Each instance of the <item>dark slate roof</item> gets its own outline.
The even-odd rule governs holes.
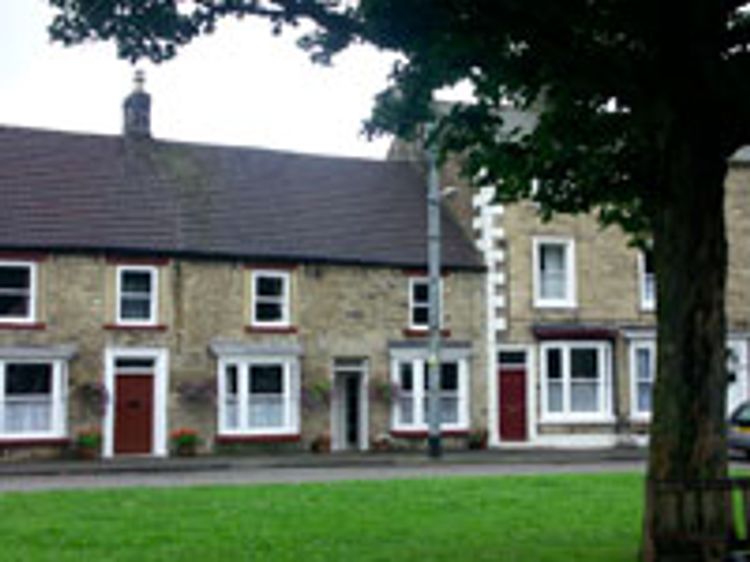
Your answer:
[[[417,171],[408,163],[306,155],[248,148],[204,145],[122,137],[59,132],[0,126],[0,248],[120,252],[249,259],[420,267],[425,265],[425,187]],[[481,259],[457,225],[446,215],[443,221],[445,266],[456,268],[481,268]]]

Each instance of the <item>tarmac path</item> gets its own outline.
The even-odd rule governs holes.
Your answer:
[[[42,473],[0,472],[0,492],[139,487],[160,487],[229,485],[296,484],[311,482],[330,482],[352,480],[377,480],[539,474],[574,473],[645,472],[645,463],[641,460],[597,460],[593,462],[512,462],[474,462],[468,463],[443,461],[412,463],[389,463],[335,464],[316,466],[289,466],[255,465],[236,463],[225,466],[182,468],[172,470],[168,468],[156,471],[140,470],[93,470],[89,472],[66,471]]]

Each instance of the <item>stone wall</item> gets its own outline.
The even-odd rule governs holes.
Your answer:
[[[168,430],[185,426],[197,428],[210,449],[217,428],[216,405],[210,400],[204,405],[186,404],[178,391],[181,381],[208,382],[217,380],[217,360],[208,347],[217,340],[245,343],[293,343],[301,346],[301,384],[330,379],[335,358],[367,359],[370,380],[386,380],[390,377],[389,342],[410,340],[426,342],[426,337],[406,333],[409,310],[408,280],[411,273],[400,269],[311,265],[301,265],[288,269],[291,276],[291,330],[278,334],[250,329],[250,280],[253,269],[265,269],[266,265],[175,259],[155,263],[159,273],[159,324],[151,329],[124,328],[115,324],[116,280],[117,261],[100,256],[45,255],[38,264],[38,324],[34,329],[0,329],[0,348],[68,344],[77,345],[77,354],[69,363],[68,433],[72,437],[80,427],[99,423],[78,401],[76,390],[83,383],[103,380],[105,348],[164,348],[169,352]],[[474,353],[471,362],[471,425],[484,427],[486,410],[484,328],[484,274],[453,271],[444,277],[444,320],[452,340],[472,343]],[[329,429],[330,411],[303,412],[300,440],[291,446],[307,447],[311,440]],[[370,409],[370,437],[390,430],[390,411],[386,405],[373,404]]]

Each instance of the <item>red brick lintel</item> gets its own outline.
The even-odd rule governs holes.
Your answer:
[[[62,446],[66,446],[70,444],[70,438],[0,438],[0,448],[19,447],[39,447]]]
[[[412,439],[426,439],[428,436],[428,430],[391,430],[390,435],[395,438]],[[441,433],[441,437],[468,437],[469,433],[469,430],[443,430]]]
[[[38,322],[27,323],[21,322],[0,322],[0,330],[34,330],[36,331],[45,330],[47,326],[46,323]]]
[[[217,435],[215,441],[220,444],[264,443],[273,443],[296,442],[301,441],[301,435],[297,433],[295,434],[272,434],[250,435]]]
[[[15,261],[38,262],[46,261],[49,256],[47,253],[40,252],[8,251],[3,249],[0,253],[0,260]]]
[[[403,331],[403,335],[406,337],[423,337],[421,338],[429,337],[430,334],[428,329],[405,328]],[[442,337],[447,338],[451,336],[451,331],[448,329],[441,329],[440,334]]]
[[[295,334],[298,332],[298,328],[295,326],[281,326],[277,327],[269,326],[254,326],[250,325],[245,327],[245,332],[253,334]]]

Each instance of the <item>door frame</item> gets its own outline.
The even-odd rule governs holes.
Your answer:
[[[167,423],[168,367],[168,350],[160,348],[106,348],[104,360],[105,366],[104,383],[108,398],[105,407],[102,450],[103,457],[110,458],[114,456],[114,434],[116,395],[115,378],[118,374],[116,370],[116,360],[124,358],[139,358],[150,359],[154,361],[153,375],[153,389],[154,389],[152,422],[152,449],[150,454],[154,456],[164,456],[168,455],[167,438]]]
[[[341,427],[341,409],[344,402],[339,392],[339,387],[337,383],[339,373],[350,373],[357,372],[359,377],[359,412],[358,427],[359,433],[357,447],[357,451],[365,451],[369,449],[369,402],[368,398],[369,360],[356,358],[360,361],[360,366],[337,366],[335,359],[332,365],[330,422],[331,432],[331,443],[333,451],[342,451],[347,449],[341,438],[345,428]],[[347,360],[349,358],[339,358]]]
[[[531,445],[537,436],[537,419],[536,410],[537,398],[535,392],[537,377],[535,371],[535,346],[528,344],[498,344],[495,349],[494,361],[489,361],[495,368],[490,377],[490,394],[492,402],[491,411],[495,415],[491,416],[490,433],[490,443],[496,445],[504,445],[520,447]],[[501,417],[500,408],[500,376],[501,366],[499,360],[499,353],[507,351],[525,353],[525,368],[526,418],[527,438],[524,442],[512,441],[505,441],[501,439],[499,426]]]

